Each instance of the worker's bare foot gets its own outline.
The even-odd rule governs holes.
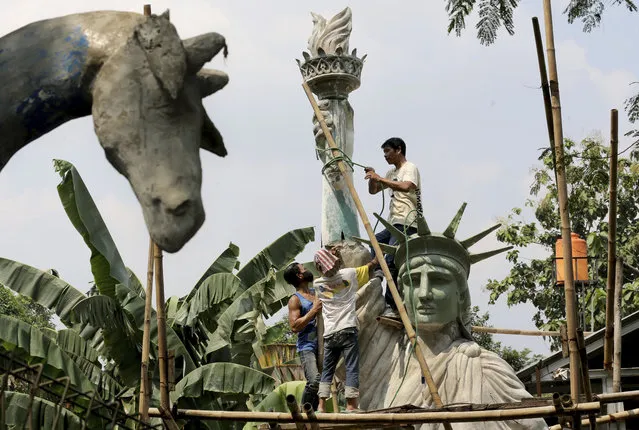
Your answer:
[[[347,408],[345,411],[345,413],[360,413],[364,411],[358,408]]]

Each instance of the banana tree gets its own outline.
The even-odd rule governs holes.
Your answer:
[[[232,243],[209,267],[188,295],[182,298],[172,297],[166,302],[168,349],[176,352],[176,390],[171,394],[175,402],[201,408],[244,408],[249,394],[260,400],[273,388],[274,379],[257,370],[261,339],[266,331],[264,320],[282,307],[292,292],[289,286],[282,282],[278,272],[314,239],[314,229],[306,228],[286,233],[242,266],[238,262],[239,248]],[[145,295],[139,280],[124,264],[110,233],[79,173],[72,164],[62,160],[55,160],[54,165],[62,180],[58,186],[58,192],[65,211],[91,252],[90,264],[95,284],[95,295],[87,296],[57,277],[21,263],[0,258],[0,283],[54,311],[67,328],[54,336],[67,351],[69,357],[95,389],[100,386],[102,396],[114,396],[118,390],[134,395],[139,386],[141,351]],[[231,369],[236,377],[225,381],[223,390],[219,390],[214,370],[229,361],[236,363]],[[157,328],[154,312],[152,316],[151,342],[157,345]],[[153,385],[158,386],[158,375],[155,371],[155,356],[151,355],[151,366]],[[204,395],[190,396],[196,386],[202,387]]]

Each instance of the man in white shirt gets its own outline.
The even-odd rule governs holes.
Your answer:
[[[359,363],[358,322],[356,312],[356,293],[358,288],[366,284],[369,280],[369,272],[378,264],[375,259],[363,266],[356,268],[348,268],[340,269],[342,264],[337,247],[330,250],[323,248],[316,252],[314,259],[317,269],[323,276],[314,281],[315,290],[322,304],[322,316],[324,327],[324,359],[318,394],[320,398],[318,412],[326,412],[325,402],[330,395],[330,388],[339,358],[343,354],[346,368],[345,395],[347,405],[346,412],[359,412],[358,406],[359,390]]]
[[[393,137],[386,140],[381,146],[383,150],[385,160],[392,166],[383,178],[371,166],[365,169],[370,194],[375,194],[389,188],[390,199],[388,222],[406,234],[411,235],[417,232],[415,221],[416,217],[422,215],[420,175],[416,165],[406,159],[406,144],[401,138]],[[397,316],[397,309],[389,289],[386,288],[385,296],[387,306],[384,316]],[[384,244],[397,245],[397,240],[385,229],[376,234],[377,241]],[[385,258],[395,282],[397,284],[397,269],[394,263],[394,255],[387,254]],[[377,272],[376,276],[382,277],[381,273]]]

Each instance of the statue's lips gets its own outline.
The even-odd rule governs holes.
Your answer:
[[[417,310],[419,313],[429,315],[438,313],[436,307],[432,306],[419,306],[418,305]]]

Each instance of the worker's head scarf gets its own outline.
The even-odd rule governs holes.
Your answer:
[[[324,275],[332,271],[336,266],[339,259],[337,256],[333,255],[330,251],[325,248],[322,248],[315,253],[314,260],[316,266],[319,271]]]

